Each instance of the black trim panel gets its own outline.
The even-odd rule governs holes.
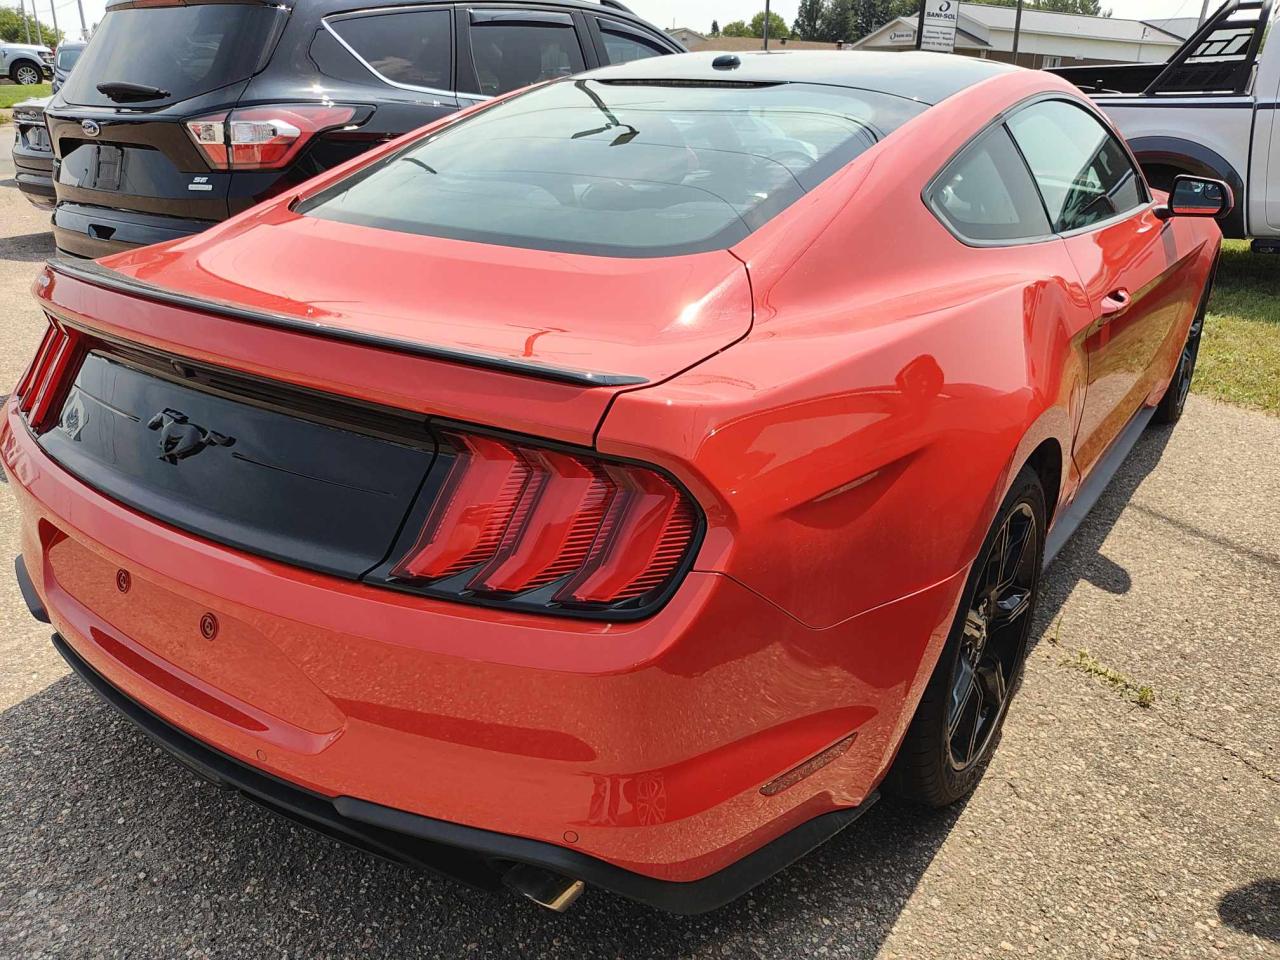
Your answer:
[[[879,794],[871,793],[861,805],[824,814],[805,822],[720,871],[700,880],[688,882],[666,881],[628,871],[605,861],[553,844],[425,817],[351,797],[326,798],[244,764],[179,730],[111,685],[74,651],[60,635],[53,634],[53,646],[69,665],[100,697],[198,775],[239,792],[276,813],[325,835],[390,860],[440,873],[481,889],[496,889],[503,871],[514,862],[545,868],[663,910],[686,915],[705,913],[736,899],[853,823],[874,804]]]
[[[54,272],[107,289],[148,300],[260,325],[284,329],[333,340],[343,341],[513,374],[589,387],[608,387],[641,385],[649,382],[645,377],[577,370],[495,355],[430,345],[382,335],[324,326],[268,311],[257,310],[167,289],[123,274],[95,262],[50,258],[46,264]]]

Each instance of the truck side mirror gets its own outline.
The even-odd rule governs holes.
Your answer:
[[[1230,187],[1225,181],[1184,174],[1176,175],[1166,204],[1157,207],[1154,212],[1162,221],[1177,216],[1222,218],[1232,211],[1234,204],[1234,196]]]

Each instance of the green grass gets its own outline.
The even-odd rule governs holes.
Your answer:
[[[28,85],[6,84],[0,86],[0,109],[7,109],[19,102],[29,99],[46,97],[51,95],[51,85],[47,84]]]
[[[1195,392],[1231,403],[1280,415],[1280,256],[1250,253],[1248,241],[1225,241],[1193,382]]]

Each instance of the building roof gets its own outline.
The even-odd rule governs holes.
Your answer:
[[[1029,32],[1125,42],[1158,42],[1180,44],[1185,37],[1160,29],[1154,22],[1053,12],[1024,7],[1020,29],[1025,33]],[[978,3],[959,3],[960,14],[990,29],[1013,31],[1017,8]]]
[[[1160,19],[1154,18],[1144,22],[1184,40],[1191,36],[1199,26],[1201,22],[1199,18],[1192,16]]]
[[[899,53],[860,51],[774,51],[764,52],[745,51],[738,55],[739,65],[728,69],[712,67],[713,61],[726,55],[722,52],[705,51],[636,60],[595,70],[587,75],[598,80],[706,80],[757,83],[817,83],[876,91],[933,105],[967,87],[992,77],[1022,69],[990,60],[914,51]]]

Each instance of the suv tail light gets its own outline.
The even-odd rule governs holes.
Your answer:
[[[187,132],[212,168],[226,170],[276,169],[288,164],[314,135],[350,123],[356,117],[356,108],[351,106],[314,104],[247,107],[186,121]]]
[[[69,374],[75,370],[81,358],[81,335],[76,330],[66,330],[51,323],[47,330],[34,359],[22,377],[15,391],[19,404],[19,409],[35,432],[40,433],[52,425],[52,418],[59,410],[61,396],[69,380]]]
[[[551,449],[482,435],[449,433],[442,436],[441,463],[443,478],[422,515],[421,525],[384,576],[390,582],[432,594],[527,609],[612,615],[645,615],[662,600],[691,556],[700,528],[700,516],[687,495],[674,482],[651,468],[605,460],[587,452]]]

